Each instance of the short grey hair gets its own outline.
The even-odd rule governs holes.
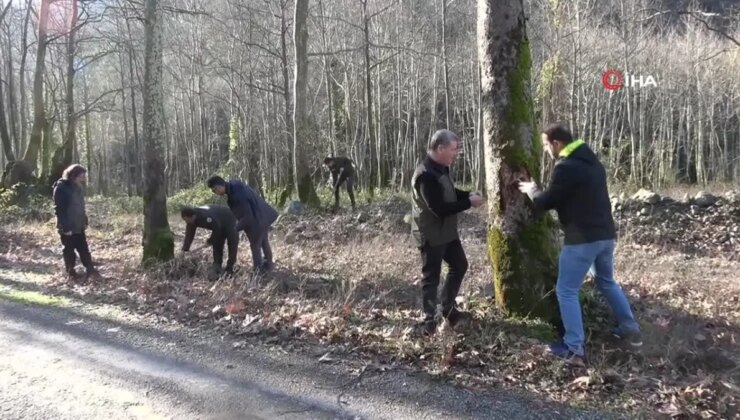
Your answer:
[[[454,141],[459,142],[460,140],[459,136],[452,131],[447,129],[440,129],[435,132],[431,138],[428,147],[428,151],[433,151],[437,150],[441,146],[448,146]]]

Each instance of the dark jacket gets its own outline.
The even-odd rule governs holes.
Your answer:
[[[187,224],[185,238],[183,244],[183,251],[189,251],[191,245],[195,235],[197,228],[203,228],[212,231],[212,235],[206,242],[211,245],[220,239],[225,239],[235,235],[238,237],[236,229],[236,221],[230,210],[224,206],[204,206],[193,209],[196,211],[196,218],[194,224]]]
[[[236,221],[230,209],[224,206],[220,206],[215,205],[195,208],[196,216],[194,223],[186,225],[186,231],[182,249],[188,252],[195,236],[197,228],[203,228],[213,231],[207,242],[207,243],[213,247],[214,253],[214,263],[220,267],[222,262],[222,256],[224,243],[228,243],[228,257],[226,269],[228,271],[232,270],[236,261],[239,237],[236,228]]]
[[[334,157],[327,165],[329,169],[332,176],[334,186],[339,179],[343,180],[354,176],[355,170],[353,162],[350,158],[344,157]]]
[[[237,230],[244,230],[249,235],[258,235],[266,232],[278,216],[277,211],[273,208],[254,190],[239,180],[231,180],[226,184],[227,203],[237,220]]]
[[[606,171],[592,150],[585,144],[581,144],[565,156],[561,156],[554,167],[550,184],[546,191],[539,191],[534,194],[533,201],[537,208],[543,210],[555,209],[565,234],[565,245],[588,243],[616,238],[615,226],[611,211],[611,205],[607,185]]]
[[[442,165],[427,157],[417,168],[412,178],[413,197],[412,204],[412,234],[420,247],[426,244],[433,246],[441,245],[459,239],[457,228],[457,213],[467,210],[471,207],[468,191],[463,191],[455,188],[449,174],[449,168]]]
[[[57,219],[57,228],[60,233],[72,232],[74,234],[79,234],[84,232],[87,226],[87,219],[85,206],[84,193],[80,186],[66,179],[61,178],[53,185],[53,192],[54,208]]]

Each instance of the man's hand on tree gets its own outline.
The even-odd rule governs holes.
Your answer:
[[[534,195],[539,189],[536,183],[534,182],[524,181],[520,181],[518,187],[521,192],[525,194],[531,199],[532,199]]]
[[[484,202],[484,200],[482,196],[479,192],[473,192],[469,194],[469,199],[471,203],[471,206],[476,208],[482,206]]]

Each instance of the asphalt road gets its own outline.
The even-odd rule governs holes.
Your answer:
[[[0,298],[0,418],[5,419],[326,419],[441,419],[460,418],[493,419],[605,418],[603,414],[579,412],[523,396],[505,393],[475,393],[409,371],[371,367],[359,376],[356,362],[320,363],[315,354],[294,354],[269,345],[253,343],[234,350],[232,338],[222,338],[218,334],[181,328],[164,328],[131,318],[110,320],[87,312],[83,309],[19,303]]]

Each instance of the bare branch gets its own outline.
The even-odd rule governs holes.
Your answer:
[[[385,7],[369,16],[368,15],[368,20],[369,20],[383,13],[392,7],[396,4],[396,0],[393,0],[392,2]]]
[[[123,89],[121,88],[117,88],[105,92],[100,95],[88,104],[87,104],[85,108],[80,110],[75,113],[75,118],[79,118],[83,116],[88,113],[93,112],[97,103],[101,101],[109,95],[121,93]]]
[[[5,17],[12,4],[12,0],[9,0],[7,5],[5,7],[0,14],[0,22],[1,24]]]
[[[698,10],[694,11],[684,10],[675,10],[671,9],[667,10],[647,9],[642,9],[638,11],[638,13],[645,12],[651,12],[652,14],[640,20],[641,21],[645,21],[668,14],[675,14],[681,16],[688,16],[702,23],[708,30],[716,33],[740,47],[740,41],[721,29],[713,26],[708,22],[707,18],[729,18],[718,13],[705,12]]]

